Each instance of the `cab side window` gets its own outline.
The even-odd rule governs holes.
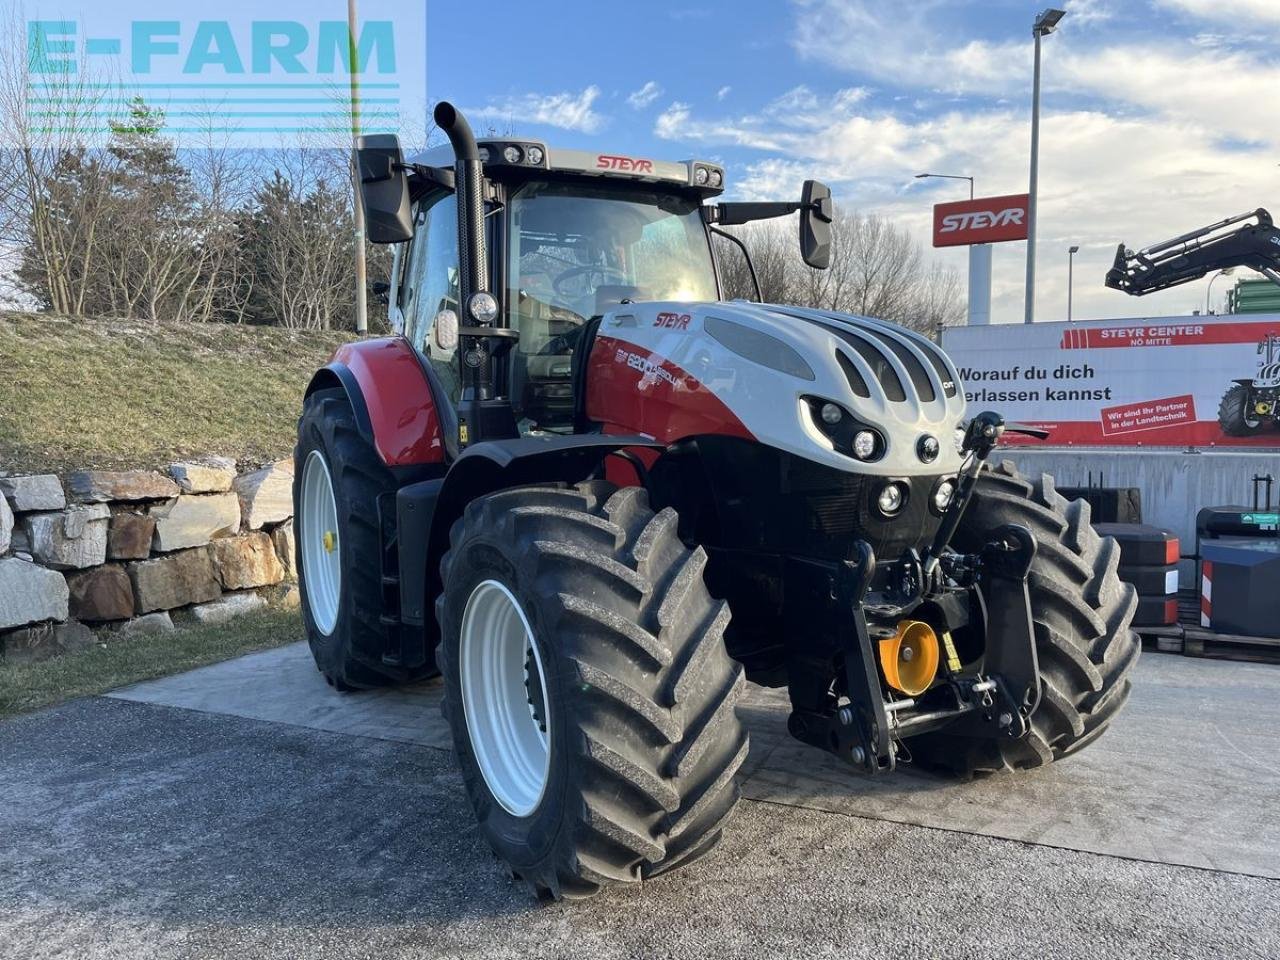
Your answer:
[[[459,316],[459,282],[457,209],[454,194],[442,192],[427,195],[419,203],[415,219],[414,236],[407,253],[407,261],[402,275],[399,301],[404,319],[405,336],[428,360],[445,387],[451,402],[457,403],[460,393],[456,338],[448,336],[447,325],[441,327],[442,337],[436,337],[436,319],[444,311],[452,311],[455,318]]]

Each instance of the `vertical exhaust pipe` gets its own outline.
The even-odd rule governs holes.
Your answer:
[[[477,143],[468,121],[452,104],[441,100],[434,109],[434,120],[450,141],[455,157],[455,193],[457,201],[460,252],[460,305],[464,313],[463,324],[469,325],[468,303],[472,295],[486,290],[488,279],[488,263],[484,239],[483,170]]]
[[[497,316],[478,318],[473,309],[473,299],[478,294],[489,294],[489,265],[485,234],[484,175],[478,147],[469,123],[459,110],[448,102],[442,101],[434,108],[434,120],[450,141],[454,154],[455,194],[458,212],[460,341],[459,357],[462,393],[458,406],[458,441],[461,448],[482,439],[508,438],[518,435],[510,402],[499,395],[503,392],[495,389],[496,348],[514,343],[509,330],[496,331],[492,325],[502,316],[499,302]]]

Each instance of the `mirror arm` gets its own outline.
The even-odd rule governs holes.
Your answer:
[[[755,291],[757,303],[764,303],[761,289],[753,262],[748,249],[744,242],[736,236],[712,225],[709,229],[712,233],[733,243],[741,250],[747,265]]]
[[[803,209],[804,205],[800,202],[734,202],[709,206],[711,213],[711,223],[725,225],[740,225],[755,221],[785,216]]]
[[[450,191],[456,191],[456,179],[452,169],[440,167],[434,167],[418,164],[400,164],[400,168],[411,176],[439,186]]]

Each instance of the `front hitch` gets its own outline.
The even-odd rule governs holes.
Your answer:
[[[1041,689],[1027,579],[1037,546],[1026,527],[1010,524],[998,528],[980,554],[966,559],[983,613],[986,630],[986,651],[981,672],[974,676],[949,676],[950,703],[922,710],[915,699],[886,701],[881,682],[879,662],[866,617],[866,599],[877,566],[873,550],[864,540],[854,544],[855,560],[841,563],[831,585],[839,608],[838,647],[843,658],[847,702],[829,714],[795,709],[789,719],[789,731],[798,739],[831,752],[861,772],[874,775],[894,770],[897,760],[896,741],[940,728],[965,736],[1024,738],[1030,731],[1030,716],[1040,702]]]

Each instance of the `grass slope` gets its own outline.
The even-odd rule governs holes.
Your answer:
[[[127,321],[68,319],[36,314],[0,313],[0,469],[12,472],[61,472],[82,467],[104,468],[161,467],[178,457],[217,453],[253,464],[285,456],[292,450],[302,392],[314,369],[323,364],[336,346],[353,338],[353,334],[210,324],[146,324]]]
[[[0,719],[79,697],[100,694],[119,686],[181,672],[248,653],[304,639],[299,612],[272,607],[260,612],[243,616],[221,625],[186,625],[171,633],[124,639],[112,639],[88,649],[39,663],[15,664],[0,661]]]

